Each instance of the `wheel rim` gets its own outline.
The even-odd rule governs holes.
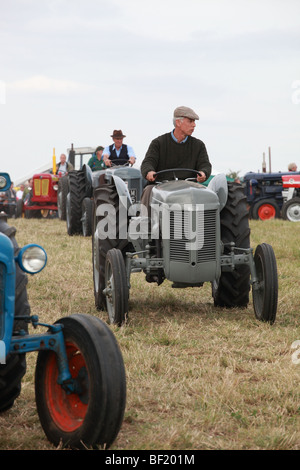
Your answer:
[[[62,216],[61,205],[61,201],[62,197],[61,192],[59,192],[57,198],[58,215],[59,218],[63,217]]]
[[[66,216],[67,230],[69,234],[70,232],[70,197],[68,193],[67,197],[66,206]]]
[[[45,395],[47,399],[48,408],[54,422],[63,432],[73,432],[82,425],[87,412],[89,395],[88,386],[89,382],[88,375],[84,358],[75,344],[67,342],[66,347],[70,372],[73,379],[77,379],[81,391],[80,395],[76,393],[67,394],[63,389],[61,385],[57,384],[58,371],[56,355],[53,353],[49,355],[49,359],[45,373]]]
[[[261,220],[267,220],[275,217],[276,213],[274,206],[273,206],[269,204],[263,204],[258,210],[258,215]]]
[[[299,203],[295,203],[295,204],[290,205],[288,209],[287,210],[287,219],[293,222],[299,222],[300,220],[300,205]]]
[[[96,235],[97,231],[96,229],[93,235],[93,242],[94,240],[93,247],[93,260],[94,288],[95,291],[98,295],[99,287],[99,247],[97,233]]]
[[[82,231],[84,236],[88,235],[87,234],[87,214],[85,210],[83,210],[82,217],[81,222],[82,220]]]
[[[111,265],[108,261],[106,266],[105,281],[105,291],[108,315],[111,323],[114,323],[115,317],[115,287],[113,274]]]
[[[256,309],[257,313],[262,311],[264,301],[265,285],[264,275],[262,262],[261,257],[258,257],[258,258],[256,266],[256,274],[258,281],[255,289],[253,292],[253,296],[255,304]]]

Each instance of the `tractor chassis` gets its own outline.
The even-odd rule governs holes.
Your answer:
[[[237,248],[234,243],[230,243],[230,247],[231,251],[229,255],[221,255],[220,260],[220,264],[223,271],[234,271],[236,265],[248,265],[250,270],[251,277],[250,278],[250,282],[255,290],[258,281],[256,273],[256,269],[253,256],[253,248]],[[139,252],[130,252],[126,253],[126,271],[128,282],[128,288],[130,288],[130,278],[131,272],[138,272],[142,270],[147,274],[151,274],[152,272],[162,268],[164,263],[164,258],[151,258],[150,252],[152,247],[147,244],[145,251]],[[233,250],[239,250],[241,254],[235,254]],[[137,257],[143,253],[145,253],[145,258]],[[188,284],[184,287],[190,287]]]
[[[33,327],[42,326],[48,328],[47,332],[43,334],[33,335],[22,333],[18,336],[14,336],[11,338],[9,354],[15,354],[26,353],[45,350],[51,350],[56,353],[57,360],[58,374],[57,384],[60,384],[67,393],[77,393],[75,381],[72,378],[69,369],[68,361],[63,333],[63,326],[59,324],[50,325],[50,324],[40,323],[37,316],[25,317],[18,317],[19,320],[23,320],[28,323],[32,323]]]

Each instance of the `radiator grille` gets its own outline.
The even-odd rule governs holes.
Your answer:
[[[199,211],[192,212],[188,211],[174,211],[170,213],[170,260],[185,263],[190,263],[191,259],[191,253],[196,251],[196,257],[197,263],[200,263],[215,260],[216,256],[216,210],[208,210],[203,212]],[[197,234],[197,243],[198,249],[191,249],[191,241],[189,238],[189,234],[192,228]]]
[[[35,179],[34,182],[34,194],[37,196],[47,196],[49,192],[49,179]]]

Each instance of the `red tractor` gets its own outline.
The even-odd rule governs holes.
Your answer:
[[[282,175],[283,189],[282,193],[284,202],[282,208],[282,215],[283,219],[288,220],[292,222],[300,222],[300,174],[291,173],[290,175]]]
[[[59,176],[51,173],[41,173],[33,175],[32,188],[28,195],[24,201],[23,209],[26,218],[53,218],[57,216],[58,207],[57,206],[57,196]]]

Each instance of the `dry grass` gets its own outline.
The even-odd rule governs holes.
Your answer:
[[[161,287],[145,282],[142,274],[133,274],[130,297],[130,316],[128,324],[121,328],[112,327],[123,354],[127,377],[127,404],[124,422],[112,449],[126,450],[141,449],[159,450],[234,449],[261,449],[300,450],[300,364],[292,363],[292,342],[300,338],[299,321],[300,253],[299,240],[300,225],[278,220],[264,222],[251,221],[251,242],[253,247],[262,242],[272,243],[277,258],[279,279],[279,302],[277,320],[273,326],[258,322],[254,316],[252,304],[245,310],[214,309],[209,283],[200,289],[173,290],[166,280]],[[65,223],[58,220],[31,220],[19,219],[12,222],[18,228],[17,239],[20,246],[33,241],[42,244],[48,253],[48,264],[45,270],[29,280],[28,292],[33,314],[38,314],[42,322],[52,322],[63,316],[79,312],[96,315],[106,321],[106,313],[97,311],[94,305],[90,238],[67,236]],[[41,428],[35,407],[34,384],[35,352],[28,355],[28,368],[21,395],[11,410],[0,416],[0,449],[52,449]]]

